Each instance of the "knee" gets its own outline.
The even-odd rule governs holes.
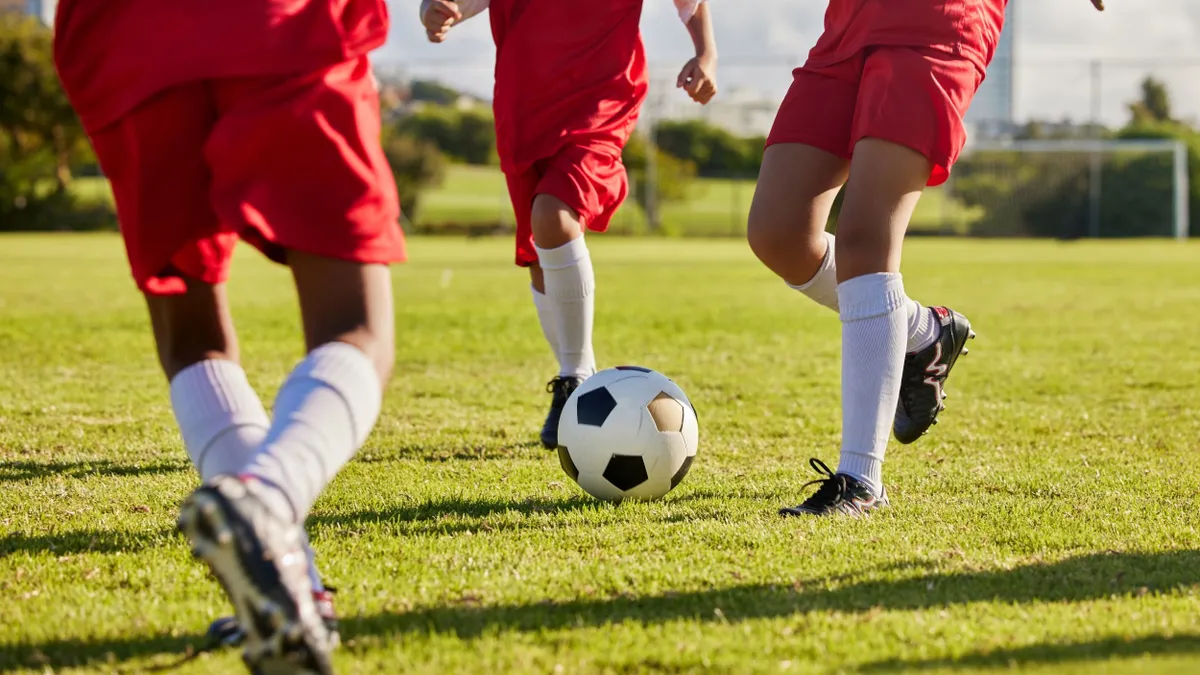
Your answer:
[[[394,369],[395,359],[394,331],[389,328],[385,329],[364,325],[355,329],[343,332],[337,336],[336,341],[347,343],[361,350],[373,364],[382,384],[386,385]]]
[[[829,244],[823,227],[813,223],[805,222],[798,218],[790,219],[769,216],[752,208],[747,223],[747,241],[754,254],[766,265],[778,274],[787,278],[796,274],[814,271],[825,257]]]
[[[531,210],[531,223],[535,243],[538,247],[548,249],[564,245],[582,234],[582,226],[579,220],[579,216],[573,209],[560,199],[548,194],[539,194],[534,199]]]

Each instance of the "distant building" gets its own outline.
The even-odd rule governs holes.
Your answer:
[[[744,137],[765,136],[769,132],[779,106],[779,101],[749,89],[732,89],[721,93],[706,105],[700,106],[682,96],[675,95],[669,100],[662,100],[660,106],[653,106],[654,98],[653,92],[648,105],[659,108],[651,111],[653,117],[660,119],[698,119],[726,130],[735,135]],[[658,91],[665,91],[661,84]]]
[[[988,68],[987,77],[974,98],[966,118],[974,136],[991,138],[1011,135],[1016,128],[1015,111],[1015,84],[1016,56],[1015,42],[1018,30],[1017,13],[1020,0],[1009,0],[1007,7],[1005,27],[992,62]]]

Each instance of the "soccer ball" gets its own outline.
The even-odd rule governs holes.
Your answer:
[[[698,448],[698,421],[694,407],[680,387],[660,373],[638,366],[623,366],[599,372],[582,383],[568,399],[560,421],[558,453],[563,470],[589,494],[602,500],[619,501],[625,499],[652,500],[662,497],[680,483],[690,469]]]

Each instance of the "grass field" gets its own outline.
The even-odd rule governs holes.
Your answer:
[[[447,168],[443,183],[422,195],[418,221],[434,227],[446,224],[464,225],[504,223],[510,225],[515,221],[503,174],[495,167],[452,165]],[[754,192],[754,182],[748,180],[697,179],[692,182],[687,200],[662,204],[661,218],[663,228],[667,233],[697,236],[738,236],[745,231],[746,218]],[[964,227],[977,217],[972,211],[949,199],[939,189],[929,189],[921,200],[912,222],[913,231],[938,230],[948,222]],[[640,233],[646,230],[646,214],[634,199],[628,199],[615,216],[610,228],[615,233]],[[107,183],[104,179],[85,178],[75,181],[74,192],[85,202],[112,201]]]
[[[834,462],[838,432],[838,321],[773,280],[737,241],[597,239],[592,243],[598,276],[597,350],[603,366],[632,361],[662,370],[684,385],[699,410],[702,450],[687,480],[662,502],[612,506],[588,500],[562,473],[555,458],[533,444],[552,367],[508,239],[416,239],[409,264],[395,270],[400,363],[377,432],[315,507],[310,531],[346,621],[337,663],[342,673],[769,673],[1177,673],[1200,672],[1200,556],[1197,527],[1200,352],[1195,349],[1200,301],[1200,247],[1159,242],[1057,243],[912,241],[906,260],[907,288],[915,298],[954,306],[971,316],[980,336],[950,381],[950,406],[935,434],[912,446],[893,446],[885,472],[894,507],[865,519],[783,520],[774,510],[799,501],[810,455]],[[196,483],[173,425],[140,300],[128,282],[116,236],[0,236],[0,672],[128,673],[170,664],[201,639],[206,622],[226,610],[221,593],[172,529],[177,503]],[[248,372],[267,397],[302,352],[287,274],[247,254],[237,262],[232,286]],[[238,655],[228,651],[202,655],[171,673],[238,673]]]

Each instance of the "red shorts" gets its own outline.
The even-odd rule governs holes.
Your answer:
[[[869,136],[903,145],[923,154],[934,166],[928,183],[932,186],[945,182],[967,139],[963,117],[985,75],[970,60],[937,50],[906,47],[872,47],[847,60],[819,68],[807,64],[795,70],[793,82],[777,114],[766,145],[778,143],[801,143],[850,159],[857,141]]]
[[[216,79],[189,83],[164,90],[91,136],[101,165],[112,184],[128,257],[137,286],[146,293],[162,295],[184,292],[184,276],[215,284],[227,280],[233,247],[240,237],[254,244],[273,260],[284,263],[289,249],[331,258],[367,263],[392,263],[405,259],[404,237],[398,225],[399,207],[394,179],[379,143],[381,125],[379,103],[367,56],[325,69],[302,75]]]
[[[527,267],[537,262],[531,219],[532,204],[536,195],[547,194],[562,200],[578,214],[581,223],[589,230],[602,232],[607,229],[613,215],[628,194],[628,180],[625,168],[620,159],[582,146],[572,145],[563,148],[553,156],[540,160],[525,172],[505,174],[516,218],[516,265]]]

